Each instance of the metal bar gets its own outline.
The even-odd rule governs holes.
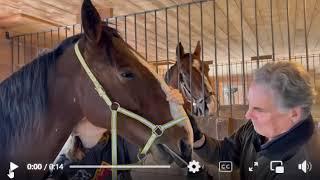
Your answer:
[[[158,44],[157,29],[157,11],[154,11],[155,23],[155,42],[156,56],[156,70],[157,74],[159,73],[158,62]]]
[[[124,16],[125,26],[124,25],[125,31],[125,42],[127,42],[127,16]]]
[[[146,15],[147,15],[145,11],[144,17],[144,21],[145,35],[145,56],[146,62],[148,60],[148,56],[147,49],[148,48],[147,43],[147,20]]]
[[[288,41],[288,49],[289,57],[289,61],[291,61],[291,48],[290,33],[290,28],[289,13],[289,4],[288,0],[286,0],[286,6],[287,20],[287,27]]]
[[[240,4],[241,16],[241,37],[242,59],[242,76],[243,92],[243,103],[245,106],[246,102],[246,84],[245,71],[244,62],[245,64],[244,53],[244,42],[243,25],[243,0],[240,0]]]
[[[178,77],[177,81],[178,89],[180,89],[180,85],[179,81],[180,77],[181,61],[180,63],[181,57],[180,47],[179,49],[178,47],[177,62],[178,68],[178,72],[177,72]],[[176,23],[177,29],[177,43],[179,46],[179,40],[180,42],[179,35],[179,9],[177,5],[176,10],[176,21],[177,25]]]
[[[11,70],[13,74],[14,71],[14,38],[11,38]]]
[[[229,0],[226,0],[227,16],[227,35],[228,57],[228,69],[229,83],[228,81],[229,85],[229,98],[230,108],[230,112],[231,118],[233,117],[232,110],[232,93],[231,89],[232,87],[231,82],[232,84],[231,79],[231,67],[230,50],[230,27],[229,22],[230,24],[229,15]]]
[[[39,54],[39,33],[37,33],[37,41],[36,46],[37,44],[36,50],[37,48],[37,57]]]
[[[118,30],[118,19],[119,18],[115,17],[115,28],[117,32]]]
[[[189,40],[189,64],[190,74],[189,78],[192,79],[192,62],[191,45],[192,41],[191,40],[191,6],[189,3],[188,8],[188,26],[189,32],[188,30]],[[193,98],[191,98],[190,109],[192,115],[193,112]],[[190,79],[190,93],[192,97],[193,95],[192,86],[192,82]]]
[[[256,44],[257,60],[257,66],[259,69],[259,42],[258,29],[257,14],[257,0],[254,1],[255,11],[255,21],[256,37]]]
[[[308,49],[308,37],[307,33],[306,20],[306,0],[304,0],[303,4],[304,14],[304,25],[305,35],[305,39],[306,55],[307,71],[309,71],[309,64]]]
[[[67,27],[65,27],[65,40],[68,36]]]
[[[23,50],[24,48],[24,55],[23,64],[26,64],[26,35],[23,35],[24,39]]]
[[[17,48],[18,52],[17,57],[18,64],[18,68],[20,68],[20,37],[18,37],[17,40],[17,44],[18,44]]]
[[[314,78],[313,77],[314,82],[314,87],[316,90],[316,75],[315,62],[315,56],[313,53],[312,58],[313,62],[313,66],[314,74],[313,72]]]
[[[167,60],[167,72],[169,69],[169,51],[168,47],[169,49],[168,44],[168,10],[166,7],[165,11],[165,15],[166,27],[166,46]]]
[[[43,48],[44,48],[48,47],[46,45],[46,32],[44,32],[43,42],[44,42]]]
[[[50,34],[51,38],[50,42],[51,44],[51,48],[53,48],[53,30],[51,28]]]
[[[33,54],[32,40],[32,34],[30,34],[30,56],[29,63],[32,59],[33,55],[32,52]]]
[[[117,161],[117,112],[116,110],[112,110],[111,125],[111,132],[112,154],[112,165],[116,165],[118,164]],[[112,178],[113,180],[117,180],[117,169],[113,168],[115,169],[112,169]]]
[[[220,115],[219,110],[220,112],[220,106],[219,91],[219,87],[218,70],[218,66],[217,49],[217,33],[216,28],[217,30],[216,25],[217,27],[216,22],[216,1],[213,1],[213,7],[214,19],[213,17],[214,21],[214,46],[215,62],[215,80],[216,84],[215,84],[217,103],[217,115],[218,119]]]
[[[58,43],[60,43],[60,28],[58,26]]]
[[[75,25],[73,25],[72,30],[72,34],[74,37],[75,33]]]
[[[205,109],[205,87],[204,82],[205,84],[204,75],[205,75],[204,72],[204,52],[203,35],[203,4],[204,3],[200,2],[200,17],[201,23],[199,24],[201,24],[200,28],[201,32],[201,44],[202,48],[200,49],[202,49],[201,54],[201,64],[202,68],[201,70],[202,80],[201,78],[202,82],[202,88],[203,102],[202,107],[203,105],[203,109]]]
[[[270,15],[271,26],[272,40],[272,60],[275,61],[275,53],[274,38],[274,34],[273,19],[273,0],[270,0],[270,12],[271,10]]]
[[[135,35],[134,33],[135,39],[135,49],[137,52],[137,23],[136,19],[137,21],[136,15],[135,13],[134,18],[134,28],[135,30],[134,31]]]

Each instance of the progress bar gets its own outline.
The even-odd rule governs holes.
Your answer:
[[[169,168],[172,166],[168,165],[69,165],[69,168],[86,169],[84,168],[91,169],[99,169],[103,168],[114,169],[144,169],[159,168],[157,169],[164,168]]]

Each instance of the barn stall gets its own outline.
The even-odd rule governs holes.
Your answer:
[[[220,139],[230,134],[245,122],[244,115],[247,107],[246,96],[251,79],[251,73],[268,62],[277,61],[293,61],[303,64],[312,77],[314,87],[320,92],[320,58],[319,45],[320,35],[318,31],[320,19],[319,2],[315,0],[302,1],[288,0],[245,0],[169,1],[165,0],[151,1],[107,1],[103,3],[99,1],[94,1],[107,24],[117,30],[126,42],[143,55],[148,63],[152,64],[156,71],[162,76],[176,61],[176,46],[180,41],[183,45],[186,52],[192,52],[199,40],[202,48],[200,59],[211,67],[209,72],[211,84],[215,91],[219,101],[217,115],[199,119],[199,123],[203,130],[211,136]],[[46,5],[42,2],[35,3],[38,9],[44,8],[55,15],[51,16],[42,12],[32,16],[32,12],[29,6],[32,2],[24,1],[24,6],[20,7],[23,13],[8,16],[0,19],[0,24],[7,24],[5,29],[8,33],[4,34],[5,41],[0,45],[5,44],[5,53],[10,59],[1,65],[2,79],[22,67],[36,57],[53,48],[65,38],[82,32],[79,15],[72,16],[72,20],[61,23],[63,19],[69,19],[57,10],[65,7],[67,12],[79,12],[80,2],[70,2],[68,6],[59,1],[49,1]],[[315,104],[313,111],[314,118],[319,122],[320,116],[320,104]],[[8,7],[15,7],[19,6],[19,1],[5,1]],[[155,173],[144,171],[137,171],[137,177],[142,173]],[[177,177],[185,172],[175,171]],[[160,176],[169,172],[158,172]],[[13,22],[20,22],[19,26],[14,24]],[[218,172],[218,177],[225,175]],[[49,11],[50,6],[55,11]]]

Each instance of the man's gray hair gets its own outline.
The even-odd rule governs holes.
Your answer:
[[[255,71],[253,77],[253,81],[259,84],[261,83],[272,89],[278,102],[277,102],[280,108],[285,110],[291,108],[299,106],[303,109],[302,116],[301,118],[304,119],[308,117],[311,113],[312,104],[314,103],[315,99],[316,93],[312,85],[310,76],[303,66],[299,64],[291,62],[279,62],[275,63],[268,63],[259,69]]]

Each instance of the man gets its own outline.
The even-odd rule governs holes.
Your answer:
[[[194,138],[195,142],[194,147],[195,151],[203,160],[218,165],[219,161],[232,161],[234,168],[240,168],[240,178],[244,180],[256,179],[254,180],[295,179],[320,179],[320,139],[319,132],[315,131],[315,126],[311,114],[311,109],[315,96],[315,92],[311,85],[310,77],[303,67],[297,64],[288,62],[279,62],[277,63],[268,63],[256,71],[253,75],[253,81],[250,86],[247,98],[248,100],[249,108],[245,116],[250,120],[231,136],[220,141],[214,139],[202,134],[198,128],[196,123],[192,122],[194,130]],[[310,167],[310,162],[312,165],[312,170]],[[302,164],[305,160],[306,164]]]

